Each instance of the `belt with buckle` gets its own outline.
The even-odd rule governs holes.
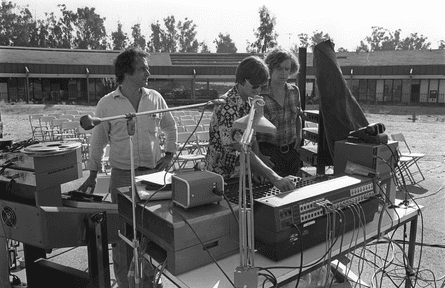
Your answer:
[[[278,148],[281,153],[284,154],[288,153],[292,148],[293,150],[293,148],[295,144],[295,142],[285,145],[279,146]]]
[[[138,171],[142,171],[140,172],[146,171],[150,171],[155,169],[153,168],[146,167],[140,166],[142,167],[138,167],[134,170]]]

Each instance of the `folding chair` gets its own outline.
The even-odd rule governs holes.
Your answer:
[[[64,114],[60,113],[50,113],[46,115],[49,116],[56,116],[54,117],[58,118],[62,115]]]
[[[45,115],[43,114],[30,114],[29,116],[29,120],[31,128],[32,138],[34,140],[44,140],[44,136],[42,131],[41,128],[40,119]]]
[[[179,118],[181,116],[182,116],[186,115],[184,111],[182,111],[174,110],[176,111],[172,111],[173,116],[175,116]]]
[[[196,116],[200,116],[201,114],[201,112],[195,110],[191,110],[190,112],[189,110],[189,115]]]
[[[184,127],[186,132],[201,131],[203,130],[203,127],[200,125],[193,124],[191,125],[186,125],[182,127]]]
[[[197,141],[196,143],[197,143],[200,154],[205,155],[206,156],[208,144],[209,146],[210,135],[208,131],[197,131],[195,133]]]
[[[71,120],[67,119],[59,118],[61,119],[53,119],[51,122],[51,141],[56,140],[63,140],[62,131],[62,124],[66,122],[71,122]]]
[[[80,114],[78,110],[69,110],[64,112],[66,113],[64,114],[69,115],[78,115]]]
[[[199,161],[205,161],[205,155],[199,153],[199,147],[197,144],[195,135],[189,132],[181,132],[177,134],[177,151],[175,161],[179,167],[176,169],[180,170],[186,168],[188,162],[193,162],[194,166]],[[173,169],[176,170],[175,166]],[[186,152],[187,154],[183,153]]]
[[[79,125],[78,132],[78,136],[82,144],[81,145],[81,153],[82,161],[84,164],[89,158],[89,140],[91,136],[91,131],[88,131],[84,129]],[[85,163],[85,168],[86,168],[86,164]]]
[[[104,151],[103,155],[101,159],[101,168],[102,172],[104,172],[107,176],[108,174],[107,169],[108,169],[110,165],[109,162],[110,150],[110,146],[108,143],[105,148],[102,150]]]
[[[210,125],[211,124],[203,124],[202,127],[203,127],[203,131],[209,131]]]
[[[194,119],[181,119],[181,124],[182,126],[189,125],[196,125],[196,123]]]
[[[79,132],[80,124],[79,122],[68,121],[66,122],[62,122],[61,127],[61,136],[62,140],[75,141],[81,142],[81,140],[79,136]]]
[[[402,187],[406,184],[407,180],[414,184],[415,182],[412,173],[409,168],[413,163],[414,159],[411,157],[405,156],[401,156],[399,151],[398,167],[398,170],[396,170],[396,176],[397,186]]]
[[[202,118],[200,122],[199,121],[199,124],[203,125],[206,124],[210,124],[211,120],[210,118]],[[198,123],[197,121],[196,122]]]
[[[52,131],[52,121],[56,119],[56,117],[54,116],[44,116],[40,118],[40,130],[43,136],[43,141],[52,141],[53,138],[51,137],[53,136]]]
[[[197,124],[200,120],[200,119],[203,120],[201,119],[206,119],[209,118],[204,115],[203,114],[201,118],[201,115],[194,115],[194,119]]]
[[[186,132],[186,130],[184,126],[178,125],[177,128],[177,132]]]
[[[57,118],[62,119],[69,119],[70,121],[74,120],[74,115],[70,114],[63,114],[65,115],[61,115]]]
[[[405,159],[412,159],[409,161],[407,160],[405,164],[406,168],[410,174],[410,182],[414,185],[424,180],[425,180],[425,178],[417,162],[425,156],[425,154],[423,153],[412,152],[403,134],[404,133],[394,133],[396,134],[391,134],[391,136],[392,140],[397,141],[399,144],[399,148],[400,156],[403,157],[409,157]],[[418,181],[415,180],[414,175],[417,175],[415,174],[419,174],[421,179]],[[402,152],[401,148],[400,150],[401,143],[403,143],[405,147]],[[410,168],[415,166],[416,167],[416,171],[412,172]]]
[[[213,114],[213,112],[211,111],[206,111],[204,112],[204,116],[206,116],[208,118],[212,118]]]

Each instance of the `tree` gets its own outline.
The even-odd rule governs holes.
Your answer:
[[[355,53],[356,52],[369,52],[369,48],[367,44],[365,44],[363,40],[361,41],[360,42],[360,46],[357,46]]]
[[[0,45],[9,46],[30,46],[31,36],[36,36],[36,24],[33,19],[32,15],[27,7],[23,8],[11,2],[7,2],[2,0],[0,11]]]
[[[365,38],[365,40],[370,48],[369,51],[380,51],[403,50],[414,50],[429,49],[431,44],[430,42],[427,42],[427,38],[422,35],[419,36],[418,33],[411,33],[410,36],[403,39],[401,39],[401,29],[398,29],[392,32],[382,27],[374,26],[372,27],[372,35]],[[358,49],[362,49],[365,45],[361,40],[361,44]]]
[[[374,26],[372,27],[372,35],[365,38],[368,43],[370,47],[370,51],[381,51],[396,50],[399,41],[400,35],[400,29],[393,32],[389,31],[389,30],[382,27]]]
[[[347,52],[349,51],[345,48],[341,47],[337,49],[337,52]]]
[[[62,13],[62,18],[59,19],[56,25],[61,29],[60,34],[62,48],[75,48],[75,44],[74,42],[75,38],[76,22],[78,19],[78,15],[71,11],[66,9],[66,4],[59,4],[58,6]],[[58,29],[55,26],[54,29]]]
[[[161,52],[166,52],[175,53],[177,50],[177,41],[178,37],[176,28],[176,24],[175,17],[173,16],[169,16],[166,18],[164,18],[164,23],[166,27],[166,29],[162,35],[161,33],[161,41],[162,45]]]
[[[146,46],[146,40],[144,36],[142,35],[141,30],[140,24],[136,24],[131,28],[132,30],[133,43],[132,45],[136,47],[138,47],[144,50],[145,50]]]
[[[259,9],[260,19],[260,25],[255,33],[254,33],[257,40],[250,45],[259,53],[265,53],[269,49],[275,47],[277,44],[276,37],[277,39],[278,35],[275,31],[276,18],[275,16],[271,17],[268,9],[264,5]]]
[[[318,30],[317,30],[313,32],[313,36],[311,36],[310,41],[311,42],[310,47],[312,51],[314,51],[315,46],[320,43],[322,42],[330,39],[333,41],[332,37],[331,39],[329,35],[330,34],[323,34],[323,32],[322,31],[318,32]]]
[[[200,53],[211,53],[211,52],[208,46],[205,42],[200,42],[199,47],[200,45],[200,51],[201,49]]]
[[[73,22],[76,24],[76,37],[74,40],[75,47],[79,49],[106,49],[106,30],[104,24],[106,18],[102,18],[97,14],[95,12],[95,8],[90,8],[87,7],[83,8],[78,8],[76,17]]]
[[[429,49],[431,45],[431,43],[429,42],[425,42],[427,41],[427,37],[424,38],[423,35],[418,36],[418,33],[412,33],[411,32],[410,37],[407,37],[399,42],[397,46],[397,49],[404,50],[420,50]]]
[[[165,33],[161,27],[159,22],[158,20],[156,24],[151,24],[151,27],[152,33],[150,36],[150,40],[151,40],[148,45],[149,50],[152,52],[160,52],[162,48],[162,40],[164,37],[164,33]]]
[[[128,38],[127,33],[124,33],[122,29],[122,25],[119,21],[118,24],[117,30],[116,32],[112,32],[112,36],[111,34],[113,46],[112,47],[113,50],[124,50],[128,45]]]
[[[309,39],[308,34],[304,33],[300,33],[299,35],[298,33],[298,37],[300,42],[300,47],[307,47],[305,48],[309,47]]]
[[[445,49],[445,41],[444,40],[440,40],[440,43],[438,49]]]
[[[178,32],[179,52],[197,53],[198,52],[199,44],[198,40],[195,39],[196,37],[197,32],[195,31],[196,27],[196,23],[195,25],[192,20],[188,20],[188,18],[185,18],[184,22],[179,21],[177,26]]]
[[[224,35],[221,33],[219,33],[218,38],[220,39],[216,39],[212,42],[216,44],[216,53],[236,53],[237,51],[237,49],[235,45],[230,37],[230,33],[229,35],[228,33]]]

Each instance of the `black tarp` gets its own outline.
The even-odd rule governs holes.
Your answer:
[[[369,124],[361,108],[349,89],[342,73],[334,51],[334,44],[329,40],[316,45],[314,49],[313,60],[313,66],[315,71],[316,83],[320,97],[320,112],[322,115],[325,135],[330,156],[334,159],[334,146],[336,141],[343,140],[347,138],[350,132],[366,126]]]

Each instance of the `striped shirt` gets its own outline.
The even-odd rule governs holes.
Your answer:
[[[297,86],[286,83],[285,91],[285,100],[283,108],[276,100],[269,87],[262,90],[260,94],[263,98],[265,102],[264,111],[264,115],[277,129],[276,135],[261,133],[257,132],[256,137],[258,142],[267,142],[274,145],[279,146],[287,145],[295,142],[300,143],[302,136],[300,109],[300,97],[299,90]]]

